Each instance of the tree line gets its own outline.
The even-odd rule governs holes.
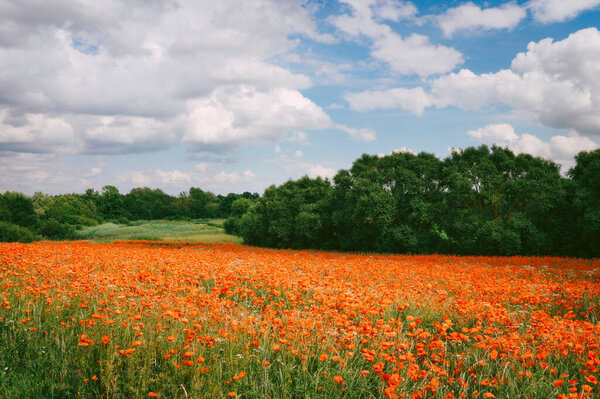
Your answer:
[[[227,218],[230,214],[233,202],[239,199],[256,200],[259,194],[246,192],[242,194],[230,193],[224,196],[193,187],[177,196],[172,196],[159,189],[151,189],[147,187],[132,189],[128,194],[121,194],[115,186],[106,185],[99,191],[89,189],[83,194],[48,195],[38,192],[31,196],[16,192],[6,192],[0,195],[0,242],[16,241],[29,242],[39,239],[66,239],[74,237],[76,230],[86,226],[91,226],[106,222],[113,222],[122,224],[135,220],[151,220],[162,219],[185,220],[208,218]]]
[[[425,152],[414,154],[405,152],[382,156],[364,155],[353,163],[351,169],[339,171],[332,180],[305,177],[268,188],[259,199],[238,199],[232,203],[230,216],[225,225],[226,231],[243,237],[245,242],[252,245],[285,248],[404,253],[439,253],[469,255],[547,255],[590,257],[600,257],[600,150],[579,153],[575,158],[576,164],[562,177],[559,165],[546,159],[525,154],[516,155],[508,148],[481,146],[452,151],[444,160]]]

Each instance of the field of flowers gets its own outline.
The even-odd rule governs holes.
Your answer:
[[[600,260],[514,257],[510,258],[358,255],[261,249],[232,244],[121,242],[110,244],[44,242],[31,244],[0,244],[0,398],[145,398],[294,398],[430,398],[582,398],[599,396],[600,346]]]

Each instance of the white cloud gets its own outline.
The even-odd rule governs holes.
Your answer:
[[[434,45],[430,43],[428,37],[418,34],[413,34],[406,38],[403,38],[395,34],[390,34],[376,40],[375,39],[374,46],[373,56],[388,63],[393,71],[400,74],[416,74],[422,77],[448,72],[464,61],[462,54],[453,48],[441,45]]]
[[[46,193],[61,193],[77,191],[81,192],[89,186],[85,176],[92,166],[90,163],[73,164],[64,160],[62,156],[56,154],[8,152],[0,150],[0,184],[4,190],[13,190],[31,194],[37,191],[42,191]],[[99,188],[104,184],[98,184]]]
[[[151,184],[153,180],[152,176],[149,175],[142,172],[136,171],[132,171],[126,172],[120,174],[118,181],[123,182],[130,182],[134,185],[138,187],[143,186],[147,186]]]
[[[45,180],[50,176],[47,172],[39,170],[35,171],[34,171],[26,173],[25,175],[27,179],[40,182]]]
[[[322,62],[313,61],[312,63],[319,66],[314,74],[319,78],[319,83],[326,85],[337,84],[341,84],[346,82],[348,78],[345,72],[353,68],[350,64],[338,64],[327,62]],[[311,63],[304,60],[304,65]]]
[[[368,38],[372,43],[371,48],[371,56],[388,64],[395,73],[408,75],[416,74],[422,77],[448,72],[464,61],[462,54],[458,51],[450,47],[430,43],[428,37],[420,34],[413,34],[405,38],[394,32],[390,26],[377,20],[383,11],[396,6],[398,10],[413,10],[399,12],[399,14],[391,14],[390,20],[395,20],[396,16],[405,15],[417,13],[414,5],[394,6],[392,2],[379,2],[375,0],[342,0],[352,8],[351,14],[344,14],[329,18],[330,22],[341,32],[347,35],[352,39]]]
[[[186,129],[182,139],[194,149],[201,150],[211,150],[228,149],[258,140],[263,141],[283,140],[288,132],[294,129],[325,129],[333,126],[329,117],[322,109],[296,90],[280,88],[265,92],[261,92],[251,87],[241,87],[237,88],[216,90],[210,97],[190,102],[190,115],[186,122]]]
[[[533,0],[528,3],[528,7],[532,14],[534,19],[540,22],[544,23],[559,22],[574,18],[582,12],[596,8],[600,5],[600,0]]]
[[[376,17],[382,19],[397,22],[404,19],[411,19],[418,13],[417,7],[413,3],[395,0],[377,0],[373,7],[373,12]]]
[[[446,36],[452,36],[455,32],[465,30],[471,30],[512,29],[526,16],[526,9],[519,6],[513,3],[506,3],[498,7],[489,8],[483,9],[473,3],[469,2],[454,8],[449,9],[443,14],[436,16],[435,19]]]
[[[515,133],[514,128],[509,124],[491,124],[481,128],[467,132],[473,139],[481,143],[491,145],[495,144],[504,147],[508,147],[516,153],[525,153],[554,160],[560,164],[566,169],[574,165],[573,157],[578,153],[582,151],[589,151],[599,148],[598,144],[586,137],[579,135],[576,131],[571,131],[568,136],[557,135],[552,137],[549,142],[545,142],[536,136],[528,133],[520,134]]]
[[[397,88],[379,91],[373,91],[369,90],[357,93],[346,93],[345,98],[350,104],[351,109],[361,112],[370,111],[377,109],[386,109],[401,108],[418,115],[422,114],[425,108],[432,105],[430,98],[421,87],[411,89]]]
[[[239,183],[242,181],[247,181],[255,179],[255,175],[251,170],[247,170],[241,173],[233,172],[229,173],[222,171],[215,176],[214,180],[220,183],[224,183],[235,184]]]
[[[288,178],[298,178],[302,176],[307,175],[312,178],[320,177],[325,178],[332,178],[337,172],[337,170],[331,167],[331,165],[306,161],[284,154],[266,161],[277,166],[288,173]]]
[[[526,53],[520,53],[513,60],[510,69],[493,73],[477,75],[467,70],[441,77],[431,82],[431,100],[441,107],[453,105],[466,109],[476,109],[495,103],[505,104],[520,112],[524,112],[541,121],[544,125],[556,128],[566,128],[589,134],[600,134],[600,80],[596,77],[600,76],[600,32],[595,28],[589,28],[574,33],[564,40],[555,43],[551,38],[529,43]]]
[[[172,184],[191,183],[192,179],[189,174],[182,172],[178,170],[164,171],[160,170],[156,170],[156,173],[162,184]]]
[[[346,94],[346,98],[354,109],[366,111],[379,108],[388,109],[394,107],[408,110],[418,115],[422,113],[424,108],[435,106],[439,108],[453,106],[466,110],[477,110],[497,104],[510,106],[516,115],[540,121],[543,125],[554,128],[575,130],[582,134],[600,135],[600,50],[600,32],[595,28],[579,30],[560,42],[549,39],[528,43],[527,52],[518,54],[513,60],[510,68],[493,73],[478,74],[466,69],[429,80],[427,90],[420,88],[406,89],[402,88]]]
[[[360,141],[369,142],[376,140],[376,134],[374,130],[367,128],[356,128],[343,125],[336,125],[335,127],[340,130],[344,131],[356,140]]]
[[[7,111],[0,109],[0,150],[19,152],[29,152],[36,153],[53,151],[59,153],[65,153],[72,152],[75,140],[74,132],[72,126],[60,118],[48,117],[42,114],[26,114],[19,118],[11,118]]]
[[[510,124],[491,124],[481,128],[467,132],[473,138],[487,144],[491,143],[503,146],[507,146],[515,142],[519,138]]]
[[[294,154],[294,156],[297,160],[298,159],[303,157],[303,152],[300,150],[296,150]]]
[[[96,176],[101,174],[103,170],[101,167],[93,167],[92,169],[91,167],[89,174],[88,172],[88,176]]]
[[[87,127],[81,137],[85,144],[85,152],[106,153],[141,152],[169,147],[177,142],[178,137],[173,130],[172,124],[154,118],[111,116],[95,117],[80,118],[82,125]]]
[[[288,141],[297,142],[301,144],[306,145],[310,144],[310,142],[306,133],[302,131],[293,131],[287,136],[286,140]]]
[[[330,179],[334,177],[337,172],[335,169],[326,167],[321,165],[307,165],[308,167],[308,176],[312,178],[320,177],[324,178],[328,178]]]
[[[576,131],[571,131],[568,136],[564,136],[558,135],[551,138],[550,144],[554,151],[554,152],[559,159],[563,159],[569,157],[573,157],[582,151],[589,151],[597,149],[599,146],[593,141],[586,137],[579,135]]]
[[[200,172],[201,173],[211,171],[221,165],[220,163],[210,162],[201,162],[197,164],[196,163],[195,170],[196,172]]]
[[[213,145],[220,150],[241,135],[241,142],[270,140],[283,137],[289,129],[312,129],[330,126],[332,122],[323,110],[298,91],[313,84],[310,78],[275,64],[273,59],[292,52],[299,42],[298,37],[328,43],[335,42],[333,36],[319,32],[310,11],[299,2],[271,0],[244,2],[232,0],[131,1],[126,4],[112,1],[59,0],[50,4],[40,0],[0,1],[0,118],[5,122],[0,128],[0,149],[19,152],[116,153],[140,152],[163,149],[179,143],[184,134],[192,149],[205,149]],[[225,116],[233,125],[216,124],[205,136],[189,125],[200,125],[196,117],[202,107],[211,118]],[[264,112],[258,112],[256,120],[249,108],[266,105],[271,112],[280,99],[283,105],[276,112],[277,121],[267,123]],[[336,72],[333,64],[323,70],[323,76],[333,76]]]
[[[280,146],[279,145],[275,145],[274,149],[274,153],[280,153],[282,151]]]

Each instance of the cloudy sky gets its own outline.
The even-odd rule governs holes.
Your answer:
[[[304,175],[331,177],[337,169],[346,168],[363,153],[386,154],[396,150],[427,151],[445,158],[449,148],[494,143],[555,160],[568,169],[576,152],[598,148],[600,137],[600,0],[555,0],[460,2],[377,0],[128,0],[0,0],[0,190],[55,193],[78,192],[112,183],[123,192],[139,186],[159,187],[173,195],[194,186],[218,193],[254,191]]]

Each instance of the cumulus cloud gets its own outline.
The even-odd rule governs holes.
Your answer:
[[[386,90],[374,91],[369,90],[357,93],[346,93],[345,98],[350,105],[351,109],[361,112],[370,111],[377,109],[386,109],[401,108],[409,111],[417,115],[421,115],[427,106],[432,106],[430,96],[420,87],[411,89],[401,88],[395,88]]]
[[[156,173],[160,179],[163,184],[168,184],[191,183],[192,179],[189,174],[182,172],[178,170],[164,171],[160,170],[156,170]]]
[[[70,124],[59,118],[48,116],[41,114],[26,114],[19,118],[11,118],[7,111],[0,109],[0,150],[18,152],[42,153],[51,151],[57,153],[65,153],[72,152],[76,141],[73,129]]]
[[[123,183],[123,182],[127,183],[127,182],[131,183],[135,186],[139,187],[143,186],[147,186],[151,184],[153,180],[152,174],[140,172],[141,171],[127,171],[119,174],[117,181]]]
[[[519,6],[513,3],[506,3],[497,7],[487,8],[483,9],[473,3],[469,2],[454,8],[449,9],[443,14],[436,16],[435,19],[446,36],[452,36],[456,31],[471,30],[511,29],[517,26],[522,19],[526,17],[526,9]]]
[[[301,167],[308,169],[307,173],[309,177],[314,178],[318,177],[330,179],[334,177],[337,172],[335,169],[326,167],[322,165],[316,164],[302,164]]]
[[[282,140],[291,129],[326,129],[333,125],[328,115],[319,107],[296,90],[281,88],[273,89],[267,92],[261,92],[251,87],[241,87],[233,89],[218,89],[209,97],[189,102],[190,113],[186,121],[186,130],[183,136],[183,141],[189,143],[193,149],[218,151],[220,149],[229,148],[257,140],[271,141]]]
[[[374,16],[381,19],[397,22],[401,20],[414,18],[418,11],[416,6],[413,3],[395,0],[377,0],[372,7]]]
[[[24,153],[0,150],[0,180],[3,190],[14,190],[32,194],[36,191],[42,191],[48,193],[58,193],[73,192],[90,186],[86,176],[92,166],[91,162],[78,165],[74,165],[66,161],[62,155],[39,153]]]
[[[306,133],[302,131],[293,131],[287,136],[286,140],[299,143],[305,145],[311,144]]]
[[[481,143],[491,145],[496,145],[509,148],[518,154],[525,153],[554,160],[567,169],[574,164],[573,157],[581,151],[590,151],[599,148],[598,144],[587,137],[579,135],[576,131],[571,131],[568,136],[558,135],[551,137],[550,141],[544,141],[534,135],[527,133],[517,134],[511,124],[501,123],[503,124],[491,124],[479,129],[473,130],[467,132],[473,139]]]
[[[376,134],[374,130],[367,128],[356,128],[338,124],[335,127],[340,130],[344,131],[356,140],[360,141],[369,142],[376,140]]]
[[[289,178],[298,178],[306,175],[312,178],[320,177],[325,178],[333,178],[337,172],[330,164],[313,162],[302,160],[294,152],[293,156],[286,154],[281,154],[274,158],[266,161],[277,166],[286,172]]]
[[[453,48],[441,45],[432,44],[427,36],[416,34],[404,37],[398,34],[388,25],[381,21],[383,12],[391,7],[396,7],[397,13],[391,12],[389,19],[393,20],[411,17],[416,13],[416,7],[410,3],[395,4],[391,2],[381,2],[374,0],[343,0],[351,9],[351,13],[345,13],[328,19],[340,31],[352,39],[368,38],[371,42],[371,54],[374,58],[387,63],[394,72],[405,75],[416,74],[422,77],[449,72],[464,61],[462,54]]]
[[[510,69],[497,72],[479,75],[467,70],[441,77],[431,83],[431,95],[436,105],[441,107],[453,105],[466,109],[476,109],[495,103],[507,104],[518,111],[528,113],[549,127],[574,129],[582,133],[600,135],[600,81],[597,77],[600,73],[600,32],[595,28],[589,28],[574,33],[564,40],[555,42],[551,38],[529,43],[527,52],[518,54],[513,60]]]
[[[308,76],[293,72],[273,62],[274,57],[291,53],[298,44],[297,37],[327,43],[335,41],[333,36],[319,32],[310,11],[299,2],[270,0],[257,0],[252,2],[192,0],[150,2],[135,0],[126,4],[112,1],[60,0],[51,4],[38,0],[11,1],[0,0],[0,146],[0,150],[23,152],[53,152],[122,153],[150,151],[167,148],[184,140],[193,149],[222,149],[239,138],[240,142],[232,147],[252,141],[281,139],[291,129],[319,129],[333,126],[327,114],[299,91],[313,84]],[[229,121],[200,131],[207,123],[199,120],[199,115]],[[258,112],[255,120],[252,113],[263,106],[276,113],[271,124],[265,119],[265,112]],[[323,70],[323,74],[332,74],[335,70]],[[282,101],[282,107],[276,108],[277,101]]]
[[[594,27],[575,32],[559,42],[549,38],[527,44],[527,52],[519,53],[513,60],[510,68],[491,73],[477,74],[467,69],[445,75],[428,81],[428,88],[394,89],[347,94],[346,98],[355,110],[366,111],[378,108],[401,108],[419,115],[428,107],[442,108],[452,106],[467,110],[478,110],[495,104],[508,105],[517,114],[540,121],[545,126],[561,129],[572,129],[582,134],[600,135],[600,78],[600,32]]]
[[[229,173],[222,171],[214,177],[216,182],[222,183],[227,182],[225,183],[236,184],[242,181],[249,181],[255,179],[255,174],[250,170],[246,170],[241,173],[233,172]]]
[[[528,3],[528,7],[532,14],[534,19],[540,22],[545,23],[559,22],[574,18],[582,12],[593,9],[600,6],[600,0],[533,0]]]

